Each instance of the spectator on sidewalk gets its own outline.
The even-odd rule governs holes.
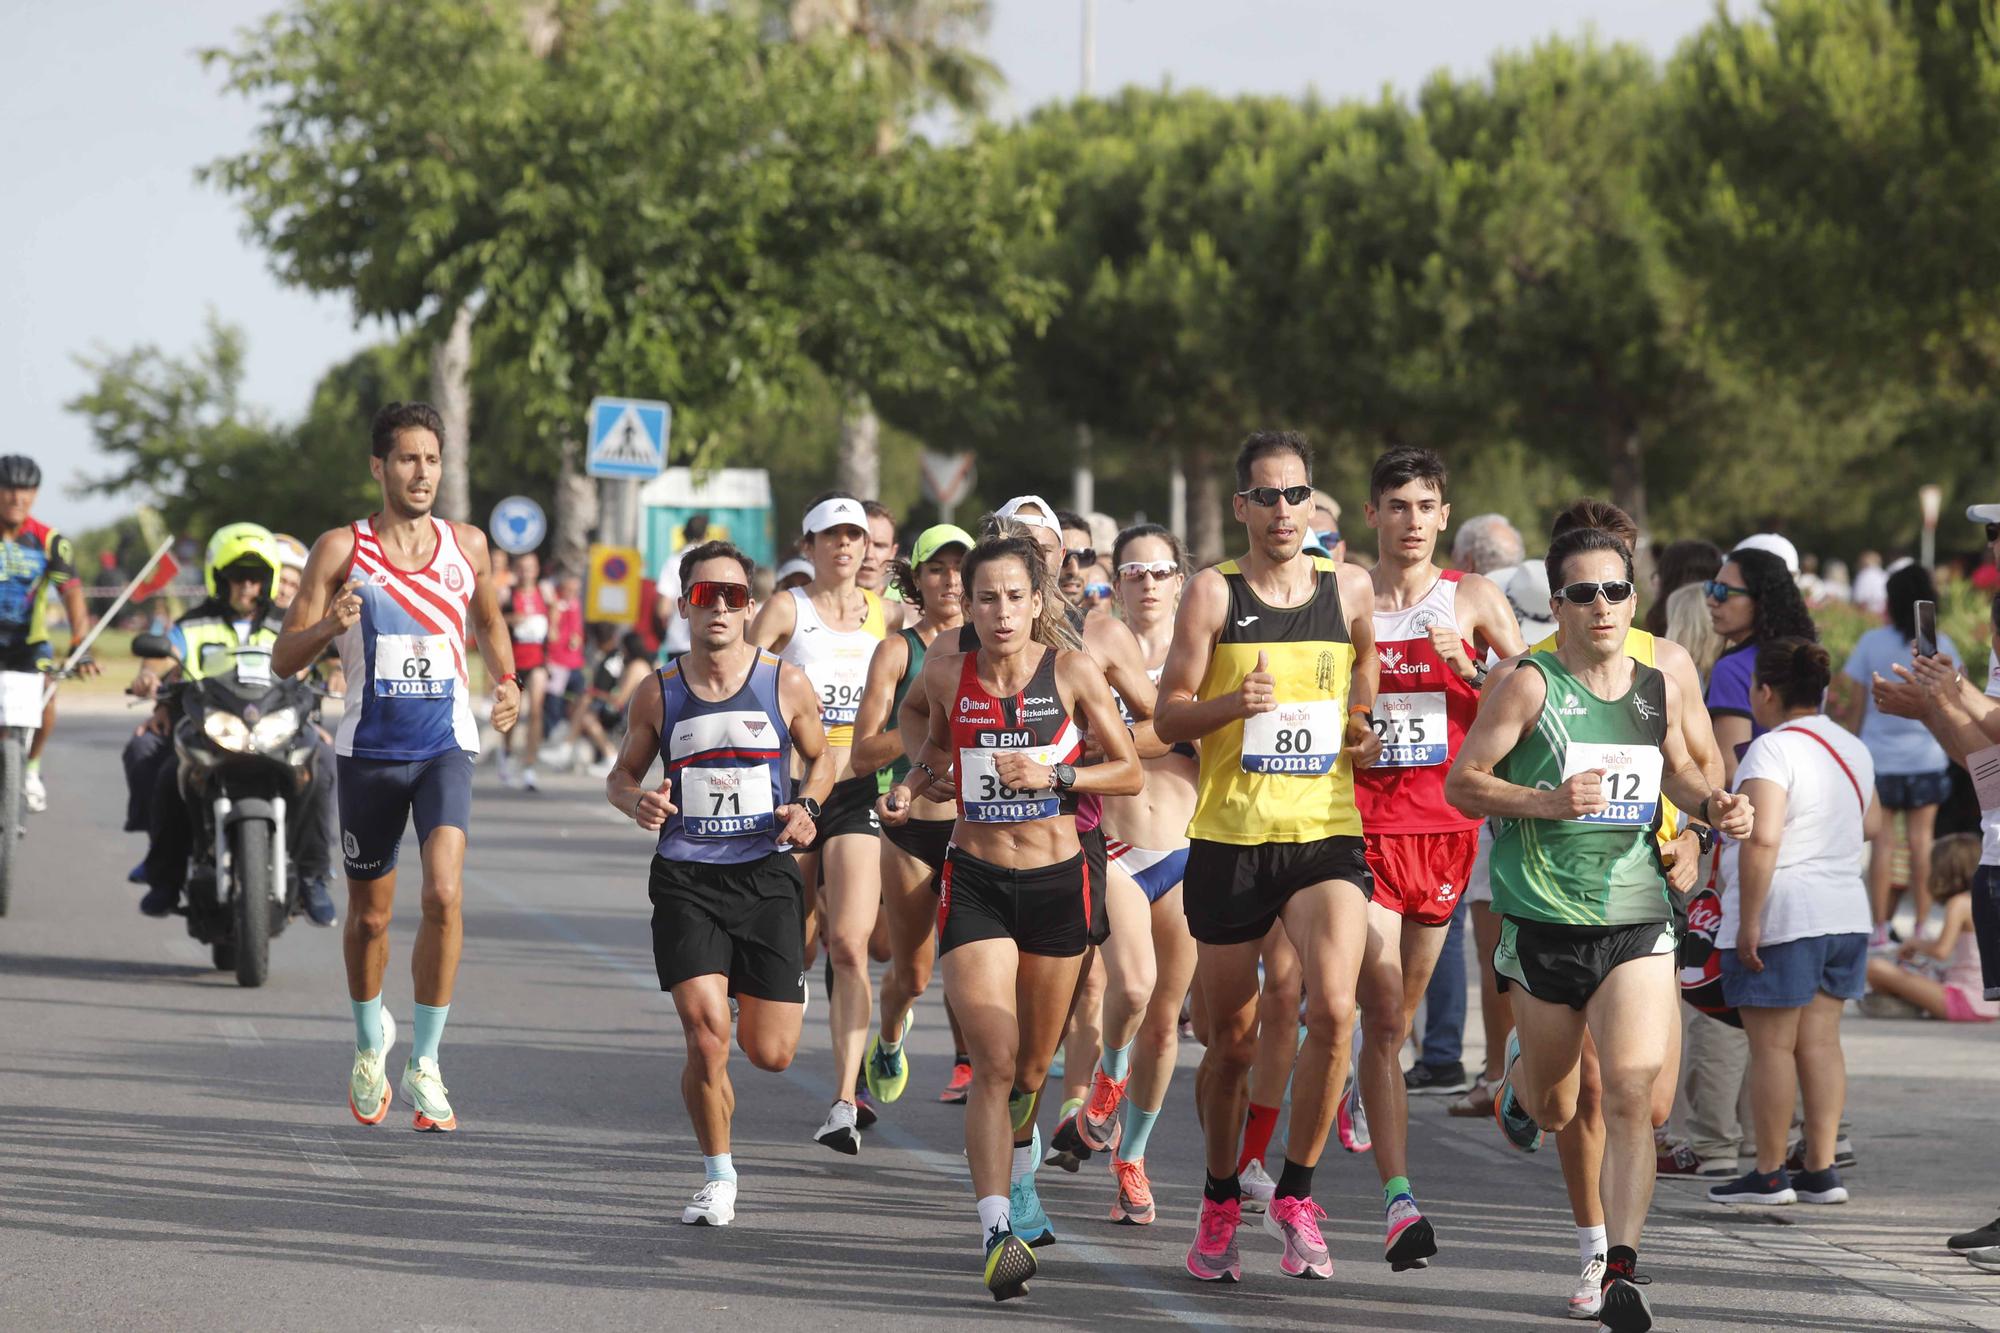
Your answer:
[[[1867,747],[1819,711],[1832,675],[1829,654],[1816,643],[1783,637],[1760,644],[1754,662],[1752,709],[1762,733],[1746,750],[1735,785],[1757,811],[1750,839],[1727,846],[1719,946],[1725,1000],[1739,1011],[1751,1048],[1750,1077],[1756,1146],[1755,1169],[1709,1190],[1710,1200],[1730,1204],[1842,1203],[1848,1195],[1833,1161],[1846,1089],[1839,1025],[1843,1004],[1864,993],[1869,919],[1865,886],[1859,871],[1864,836],[1879,835],[1883,822]],[[1805,1109],[1804,1170],[1793,1176],[1785,1161],[1793,1110],[1802,1091]]]
[[[687,622],[679,613],[678,603],[681,595],[679,565],[682,552],[707,540],[709,518],[704,512],[689,517],[683,525],[682,540],[667,556],[656,581],[655,616],[664,627],[661,656],[662,662],[689,651],[690,641]]]
[[[1931,894],[1944,913],[1939,930],[1934,938],[1912,940],[1901,945],[1894,956],[1871,956],[1865,976],[1872,994],[1863,1003],[1880,995],[1892,996],[1935,1018],[1964,1022],[1989,1022],[2000,1016],[2000,1000],[1985,1000],[1981,956],[1972,924],[1972,898],[1969,892],[1980,860],[1981,839],[1969,832],[1938,839],[1931,856]]]
[[[1657,637],[1670,637],[1668,629],[1669,600],[1676,591],[1687,586],[1699,588],[1716,575],[1723,562],[1723,552],[1711,542],[1696,539],[1671,542],[1659,552],[1654,577],[1653,600],[1642,627]]]

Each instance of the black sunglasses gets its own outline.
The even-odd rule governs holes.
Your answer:
[[[1064,558],[1065,563],[1074,560],[1082,566],[1087,567],[1097,563],[1098,553],[1094,547],[1065,549]]]
[[[1612,580],[1599,582],[1577,582],[1561,588],[1556,595],[1574,605],[1581,606],[1591,606],[1601,594],[1608,604],[1617,605],[1629,600],[1634,594],[1636,588],[1630,580]]]
[[[1727,584],[1716,580],[1708,580],[1703,585],[1705,597],[1718,603],[1726,603],[1731,597],[1741,595],[1750,595],[1750,590],[1744,586]]]
[[[1260,507],[1274,507],[1281,497],[1288,505],[1297,507],[1306,504],[1312,496],[1312,488],[1309,484],[1282,488],[1274,487],[1256,487],[1236,492],[1238,498],[1243,498]]]
[[[1989,544],[2000,542],[2000,522],[1987,522],[1985,526],[1986,539]]]
[[[741,610],[748,606],[750,591],[746,584],[716,581],[701,581],[692,584],[687,590],[687,600],[691,606],[706,608],[719,602],[728,610]]]

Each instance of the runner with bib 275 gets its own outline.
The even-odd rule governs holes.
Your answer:
[[[1602,1182],[1609,1244],[1599,1318],[1616,1333],[1649,1329],[1652,1317],[1634,1276],[1641,1230],[1652,1196],[1656,1162],[1651,1115],[1652,1087],[1675,1029],[1675,935],[1669,889],[1653,830],[1662,793],[1730,836],[1747,836],[1754,816],[1747,799],[1715,788],[1691,756],[1681,731],[1685,701],[1677,681],[1627,654],[1627,634],[1636,605],[1630,551],[1615,535],[1579,527],[1556,537],[1546,558],[1561,641],[1555,653],[1532,653],[1486,697],[1446,782],[1445,798],[1465,814],[1502,819],[1491,858],[1495,908],[1503,924],[1493,963],[1502,988],[1511,992],[1517,1031],[1495,1112],[1559,1130],[1576,1114],[1586,1030],[1601,1060],[1606,1141]]]

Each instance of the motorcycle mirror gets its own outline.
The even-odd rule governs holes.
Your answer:
[[[142,658],[172,658],[176,656],[170,642],[165,636],[151,633],[136,635],[132,642],[132,651],[135,656]]]

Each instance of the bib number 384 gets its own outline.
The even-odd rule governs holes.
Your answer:
[[[453,693],[455,673],[449,641],[443,635],[383,635],[377,635],[374,659],[374,686],[377,697],[446,698]]]
[[[1339,758],[1343,720],[1337,700],[1321,700],[1282,704],[1270,712],[1254,715],[1244,721],[1241,766],[1246,773],[1312,776],[1333,772]]]
[[[959,751],[959,771],[964,819],[976,823],[1018,823],[1053,818],[1061,812],[1059,795],[1051,789],[1027,790],[1013,788],[1001,780],[996,760],[1009,751],[966,747]],[[1016,751],[1037,762],[1051,765],[1056,756],[1044,750]]]
[[[1622,826],[1651,826],[1658,811],[1663,763],[1661,749],[1648,745],[1618,745],[1572,741],[1565,748],[1562,776],[1565,781],[1579,772],[1603,769],[1603,793],[1608,803],[1605,810],[1576,818],[1570,822]]]

